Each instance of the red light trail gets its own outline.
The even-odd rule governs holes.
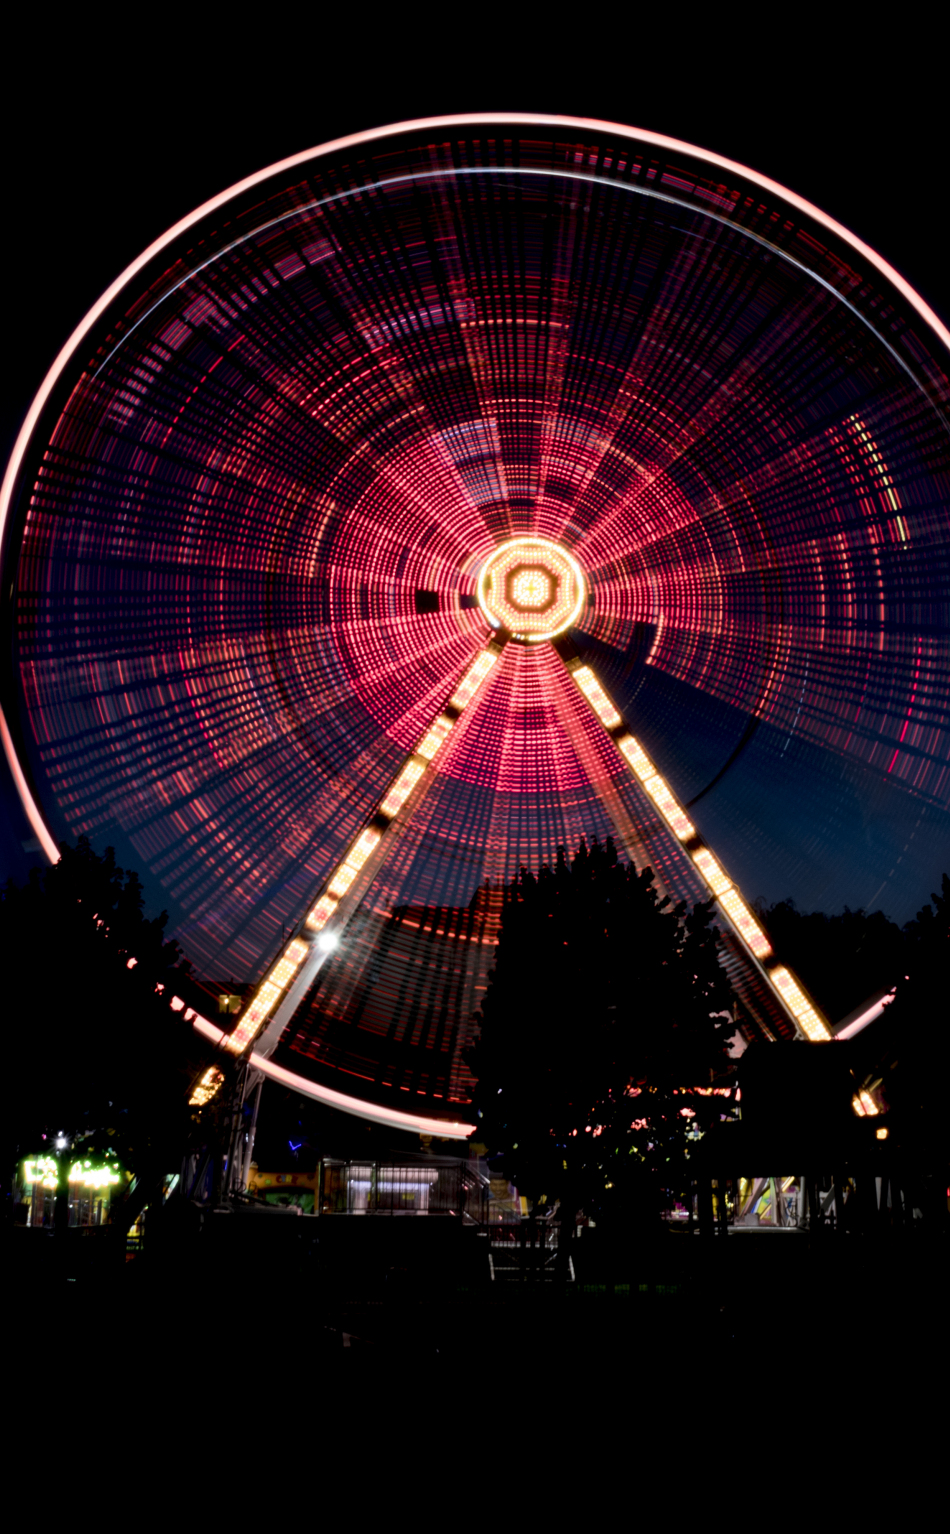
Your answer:
[[[514,116],[377,130],[292,158],[207,203],[132,264],[67,343],[30,411],[3,484],[13,666],[2,738],[23,803],[49,855],[65,832],[121,841],[163,891],[178,938],[204,974],[246,976],[266,998],[247,1038],[291,1010],[275,1062],[327,1089],[346,1073],[388,1111],[401,1091],[430,1113],[467,1098],[463,1051],[489,963],[499,884],[581,839],[611,835],[679,900],[715,892],[734,942],[729,958],[756,1026],[782,1031],[775,985],[803,1026],[808,1004],[770,964],[747,894],[802,825],[829,867],[844,857],[836,828],[865,784],[884,782],[945,828],[950,774],[947,710],[950,438],[947,334],[916,293],[872,251],[792,193],[725,159],[636,129]],[[755,736],[760,773],[737,811],[709,791]],[[463,705],[450,700],[494,634],[513,637]],[[769,787],[810,771],[808,798]],[[553,648],[564,632],[574,645],[568,669]],[[346,915],[345,940],[316,952]]]

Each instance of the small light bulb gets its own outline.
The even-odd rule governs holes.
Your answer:
[[[338,944],[338,937],[333,932],[325,932],[317,939],[317,945],[323,952],[327,953],[333,950]]]

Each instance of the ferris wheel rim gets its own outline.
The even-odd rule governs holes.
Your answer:
[[[499,126],[544,126],[586,130],[681,153],[747,180],[812,219],[868,260],[914,309],[950,353],[950,331],[912,285],[872,247],[809,200],[753,168],[673,136],[605,120],[556,114],[490,112],[436,115],[375,127],[329,140],[265,166],[208,199],[165,230],[116,277],[71,333],[48,369],[19,430],[0,484],[0,551],[6,538],[15,492],[34,433],[55,388],[84,339],[130,281],[175,240],[236,197],[287,170],[341,150],[435,128]],[[29,783],[10,726],[0,702],[0,741],[25,814],[50,864],[59,861],[59,849]]]
[[[164,231],[118,274],[75,327],[55,357],[33,399],[16,438],[0,484],[0,547],[5,536],[13,493],[29,441],[56,384],[83,339],[125,286],[174,240],[245,191],[250,190],[286,170],[340,150],[429,129],[470,126],[550,126],[588,130],[683,153],[749,181],[816,222],[861,254],[908,302],[950,352],[950,330],[909,281],[869,244],[806,198],[754,168],[687,141],[650,130],[605,120],[560,114],[492,113],[447,114],[406,120],[341,136],[275,161],[213,195]]]
[[[218,193],[168,229],[116,278],[64,345],[47,374],[18,437],[0,491],[0,537],[9,518],[17,482],[34,435],[59,380],[65,374],[81,344],[124,288],[176,239],[237,196],[294,167],[355,145],[369,144],[435,128],[502,126],[535,126],[587,130],[687,154],[703,164],[733,173],[811,218],[863,256],[905,299],[950,351],[950,334],[908,282],[872,249],[836,221],[786,187],[748,167],[691,144],[650,131],[592,119],[516,113],[492,113],[425,118],[388,125],[330,141],[271,164]],[[60,854],[27,779],[6,719],[0,714],[0,727],[5,751],[26,813],[48,858],[54,863]]]

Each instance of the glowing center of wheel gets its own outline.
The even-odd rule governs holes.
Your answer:
[[[511,602],[520,609],[539,609],[547,606],[552,598],[552,581],[548,571],[537,568],[527,568],[522,570],[511,580]]]
[[[493,627],[505,629],[515,638],[528,642],[542,642],[562,633],[576,622],[585,601],[585,582],[578,561],[561,546],[547,539],[524,537],[507,540],[495,549],[481,569],[477,590],[479,604]]]

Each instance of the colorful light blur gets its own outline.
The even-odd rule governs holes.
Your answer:
[[[881,1111],[871,1092],[863,1089],[854,1096],[852,1102],[853,1110],[857,1116],[877,1117]]]
[[[338,933],[324,930],[331,918],[340,918],[341,904],[382,841],[384,833],[424,777],[427,765],[431,763],[455,723],[495,664],[501,648],[493,642],[469,666],[449,701],[454,715],[441,714],[398,775],[379,805],[376,818],[387,823],[384,830],[375,825],[366,826],[333,872],[323,894],[301,924],[299,932],[266,977],[237,1026],[223,1043],[234,1055],[243,1053],[271,1018],[310,953],[315,950],[322,962],[337,945]],[[207,1072],[192,1093],[191,1104],[201,1106],[216,1094],[224,1077]]]
[[[189,1101],[189,1106],[202,1107],[215,1096],[223,1083],[224,1077],[223,1073],[215,1066],[210,1066],[202,1074],[193,1089]]]
[[[66,1175],[69,1185],[92,1189],[98,1189],[118,1185],[122,1179],[121,1169],[114,1163],[95,1164],[88,1159],[78,1159],[71,1164]],[[28,1185],[35,1184],[49,1190],[58,1189],[58,1164],[50,1157],[37,1157],[23,1160],[23,1180]]]
[[[584,605],[585,583],[579,563],[564,549],[548,538],[518,538],[507,540],[498,546],[482,566],[477,585],[478,601],[490,624],[508,631],[514,638],[530,643],[537,643],[552,639],[565,632],[577,622]]]
[[[0,502],[18,714],[0,725],[14,777],[44,848],[76,832],[128,847],[200,970],[254,984],[246,1041],[296,993],[319,938],[345,931],[282,1047],[284,1061],[381,1101],[405,1094],[432,1114],[457,1112],[471,1087],[463,1055],[490,963],[500,884],[585,838],[611,835],[679,901],[715,894],[738,942],[767,972],[805,1033],[823,1026],[794,978],[772,967],[766,937],[737,889],[868,906],[876,889],[926,888],[928,850],[950,835],[946,485],[950,476],[946,331],[897,273],[817,210],[752,171],[664,137],[604,124],[495,118],[376,131],[296,158],[215,199],[133,264],[63,350],[19,438]],[[495,595],[513,604],[527,641],[491,653],[478,579],[508,543],[552,545],[583,571],[584,597],[570,629],[589,692],[527,630],[563,592],[541,557],[510,566]],[[370,829],[382,837],[358,867],[350,855]],[[868,804],[881,845],[864,852]]]

